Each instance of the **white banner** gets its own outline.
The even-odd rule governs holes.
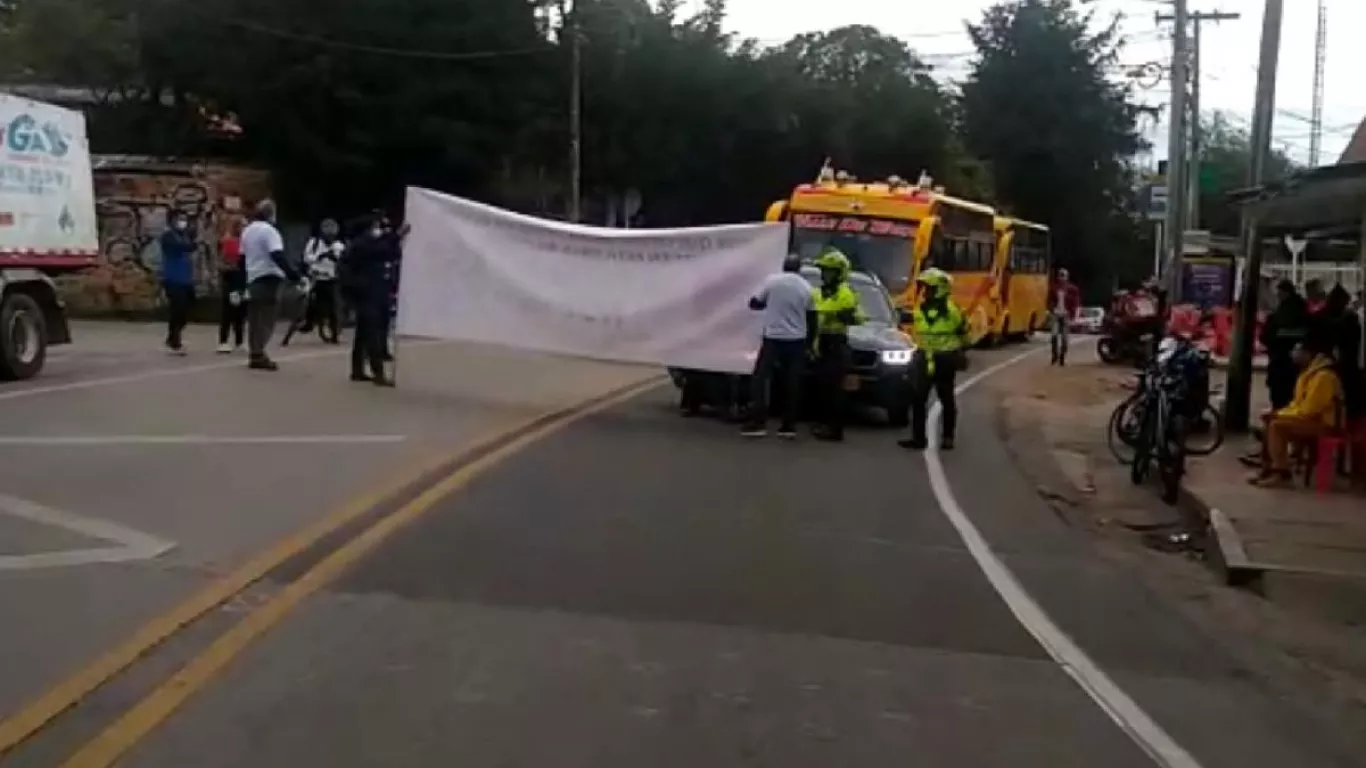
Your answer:
[[[99,251],[90,157],[84,117],[82,113],[0,93],[0,256],[15,258],[40,257],[53,263],[94,263]]]
[[[529,217],[424,189],[409,188],[405,216],[412,228],[405,244],[401,272],[397,329],[400,334],[488,343],[591,358],[714,371],[749,373],[761,336],[758,314],[748,309],[748,299],[768,276],[779,270],[787,250],[786,224],[754,224],[670,230],[622,230],[582,226]]]

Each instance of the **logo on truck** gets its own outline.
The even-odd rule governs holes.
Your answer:
[[[8,125],[1,128],[0,141],[7,150],[20,154],[45,154],[57,158],[63,157],[68,153],[70,146],[66,136],[56,124],[51,122],[39,123],[32,115],[20,113]]]

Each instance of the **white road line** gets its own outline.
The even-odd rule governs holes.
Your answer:
[[[1196,759],[1186,751],[1060,628],[1028,592],[995,552],[957,501],[944,469],[936,440],[924,455],[932,490],[944,515],[955,529],[978,566],[1020,624],[1029,632],[1049,655],[1093,700],[1155,763],[1164,768],[1202,768]],[[960,384],[956,392],[962,394],[986,378],[1041,351],[1035,349],[990,367]],[[929,415],[931,434],[937,435],[942,407],[936,402]]]
[[[17,497],[0,494],[0,513],[35,523],[59,528],[92,538],[111,542],[118,546],[110,546],[20,555],[0,555],[0,570],[22,570],[99,563],[113,563],[152,559],[169,551],[175,547],[174,543],[123,526],[109,521],[90,518],[51,508]]]
[[[233,368],[246,369],[246,363],[239,358],[235,360],[173,368],[160,368],[137,373],[42,386],[29,387],[0,392],[0,401],[124,384],[136,383],[158,378],[180,376]],[[300,361],[344,354],[350,351],[334,348],[279,356],[274,359],[281,362]],[[403,348],[450,343],[444,340],[424,339],[404,340]],[[76,359],[79,355],[73,354],[70,359]]]
[[[93,447],[127,445],[161,446],[166,445],[268,445],[389,444],[402,442],[407,439],[407,435],[385,434],[331,435],[276,435],[254,436],[168,435],[85,435],[63,436],[0,436],[0,447]]]

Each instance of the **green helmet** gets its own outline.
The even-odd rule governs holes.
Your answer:
[[[938,268],[932,267],[921,272],[917,278],[917,282],[944,291],[948,291],[952,284],[952,278],[949,274]]]
[[[848,274],[852,267],[851,263],[847,257],[840,251],[832,248],[826,251],[814,261],[814,266],[823,271],[834,271],[838,273],[839,279],[843,280]]]

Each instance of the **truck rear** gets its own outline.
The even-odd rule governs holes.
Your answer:
[[[99,259],[99,244],[90,155],[84,117],[81,113],[0,92],[0,380],[30,379],[42,370],[49,345],[70,343],[71,335],[64,305],[51,278],[55,274],[94,267]]]

